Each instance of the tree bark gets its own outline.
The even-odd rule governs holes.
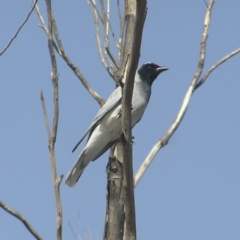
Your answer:
[[[141,43],[143,27],[146,15],[146,0],[137,1],[133,0],[129,0],[125,2],[125,11],[126,29],[123,60],[117,76],[120,83],[125,73],[127,74],[123,85],[122,114],[122,142],[115,147],[115,154],[116,158],[111,157],[108,166],[108,180],[107,207],[104,239],[119,240],[117,239],[136,240],[136,234],[135,211],[132,159],[132,145],[131,122],[131,102],[135,75],[139,60]]]

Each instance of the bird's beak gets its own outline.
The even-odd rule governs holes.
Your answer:
[[[156,69],[158,73],[160,73],[169,69],[166,67],[160,67]]]

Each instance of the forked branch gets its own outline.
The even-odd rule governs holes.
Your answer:
[[[239,48],[235,50],[229,54],[228,54],[221,59],[210,68],[207,71],[196,85],[195,88],[195,90],[203,84],[212,72],[213,71],[223,63],[240,52],[240,48]]]
[[[190,102],[193,93],[197,89],[205,82],[210,73],[223,63],[235,55],[240,52],[240,48],[227,55],[211,67],[203,76],[200,81],[201,74],[204,64],[206,52],[206,46],[211,17],[212,7],[213,9],[214,0],[210,0],[210,1],[207,7],[206,12],[203,31],[202,36],[200,52],[200,57],[197,68],[196,72],[188,89],[186,93],[179,111],[174,121],[168,130],[164,135],[164,136],[157,141],[140,167],[135,177],[134,183],[136,188],[136,186],[144,174],[151,163],[160,149],[164,147],[168,142],[171,137],[177,129],[184,117]]]
[[[62,44],[57,28],[56,22],[52,11],[52,24],[53,32],[57,42],[55,42],[52,38],[53,46],[54,48],[63,59],[66,63],[72,70],[83,85],[91,95],[98,103],[101,107],[105,102],[104,99],[92,88],[81,72],[79,68],[75,65],[73,63],[67,55]],[[48,28],[47,28],[39,8],[38,5],[36,5],[35,10],[41,22],[41,23],[40,27],[43,29],[47,36],[48,36]]]

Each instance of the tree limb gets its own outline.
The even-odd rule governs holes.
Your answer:
[[[10,214],[12,215],[21,221],[32,235],[38,240],[42,240],[42,238],[40,236],[22,215],[18,212],[11,208],[7,205],[1,201],[0,202],[0,207]]]
[[[49,149],[51,162],[52,176],[53,180],[55,197],[57,214],[57,227],[56,232],[57,238],[58,240],[62,240],[62,208],[60,194],[60,186],[63,176],[62,174],[58,179],[57,174],[56,166],[55,149],[55,145],[57,134],[59,114],[59,104],[58,100],[59,98],[58,85],[57,66],[56,59],[54,51],[52,35],[53,35],[53,20],[52,15],[51,0],[44,0],[46,1],[48,21],[48,45],[50,56],[52,67],[51,77],[53,86],[54,113],[52,127],[51,137],[48,139],[49,143]],[[44,104],[44,97],[42,101]]]
[[[125,18],[126,25],[125,32],[124,51],[121,51],[121,55],[119,59],[119,68],[116,73],[115,78],[116,82],[123,87],[123,100],[122,104],[123,108],[123,113],[122,117],[123,125],[123,137],[122,142],[118,143],[111,151],[107,170],[108,176],[107,207],[106,215],[104,239],[114,240],[123,239],[136,239],[135,212],[134,199],[133,182],[132,163],[131,122],[131,102],[134,79],[139,58],[143,26],[146,14],[146,1],[138,1],[137,5],[135,0],[129,0],[125,2]],[[127,84],[126,81],[126,77],[127,75]]]
[[[206,52],[206,46],[208,34],[208,31],[210,24],[212,8],[214,3],[214,0],[210,0],[209,4],[206,10],[204,25],[201,42],[200,53],[198,65],[196,72],[188,89],[184,98],[181,106],[176,118],[172,124],[169,129],[161,139],[155,144],[142,164],[136,175],[135,174],[134,185],[136,186],[139,181],[149,166],[160,149],[165,146],[180,124],[186,112],[192,95],[195,89],[195,87],[201,75],[204,64]]]
[[[190,86],[185,96],[181,107],[173,123],[163,137],[155,144],[142,164],[139,169],[135,177],[134,184],[136,186],[157,154],[159,150],[167,144],[169,140],[180,124],[185,114],[190,101],[192,95],[194,91],[204,84],[206,80],[212,72],[223,63],[240,52],[240,47],[227,55],[221,59],[210,68],[207,71],[199,81],[202,70],[204,62],[205,54],[201,54],[206,51],[202,49],[206,47],[207,35],[208,27],[210,23],[210,18],[211,12],[214,2],[215,1],[210,1],[209,5],[208,5],[206,14],[205,19],[205,24],[202,39],[201,45],[201,50],[199,63],[198,68]]]
[[[134,81],[140,55],[140,51],[141,45],[143,28],[145,20],[146,14],[146,0],[138,1],[128,0],[126,8],[129,19],[127,24],[131,27],[133,27],[134,33],[131,40],[131,49],[129,63],[126,74],[126,79],[123,90],[122,109],[122,147],[123,161],[124,183],[126,190],[125,215],[125,223],[126,229],[124,230],[125,238],[127,240],[136,240],[136,228],[135,211],[134,188],[133,177],[132,156],[132,152],[131,111],[131,106]]]

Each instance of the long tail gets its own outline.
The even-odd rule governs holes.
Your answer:
[[[90,161],[86,159],[86,156],[84,151],[84,149],[82,153],[81,153],[71,169],[68,174],[66,178],[65,182],[69,187],[73,187],[77,182],[79,179],[85,168],[89,163],[91,160]]]

